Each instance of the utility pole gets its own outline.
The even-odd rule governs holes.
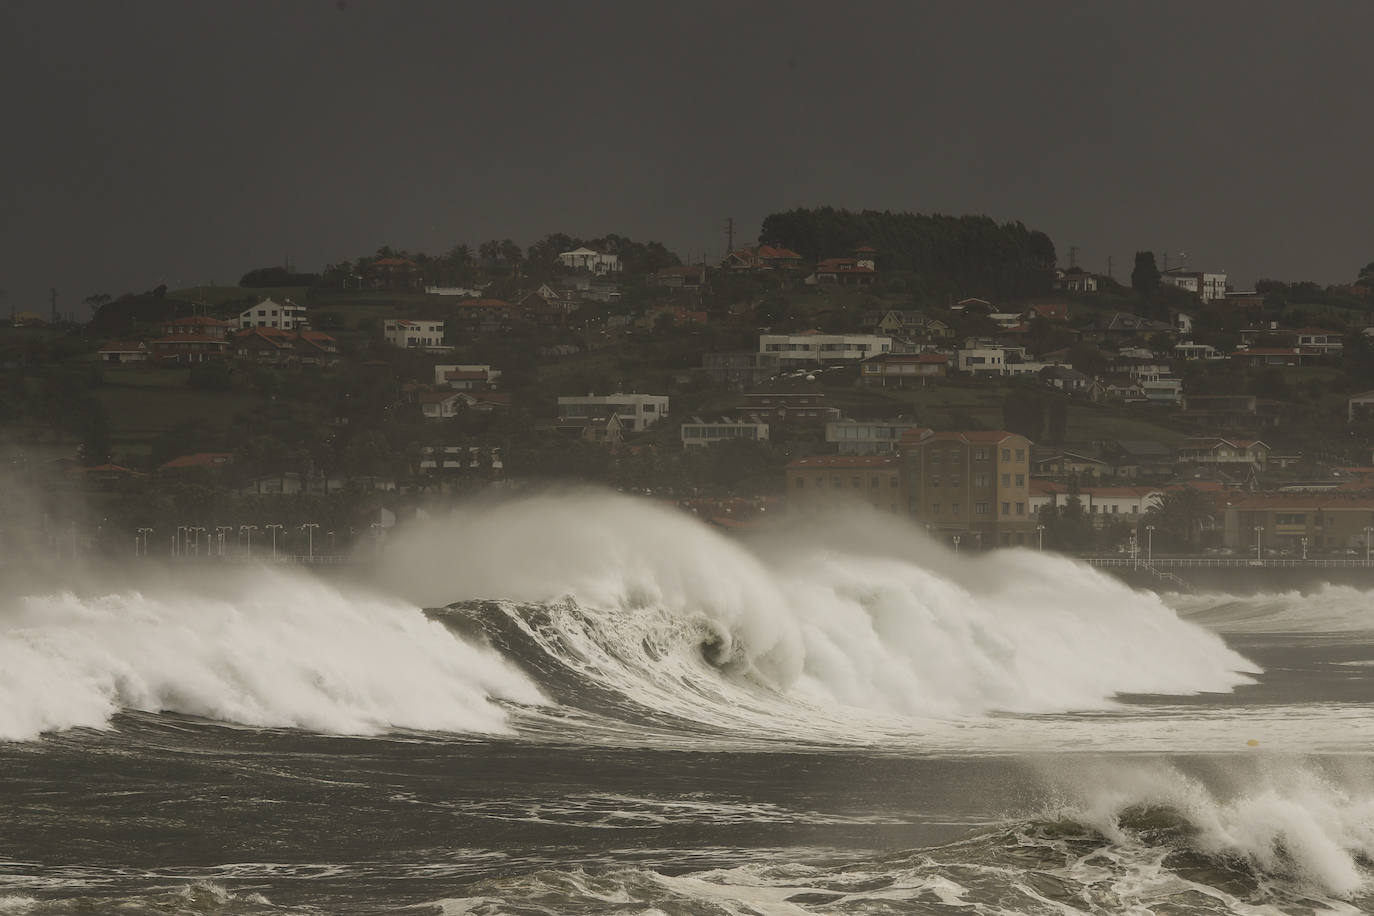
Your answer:
[[[1114,279],[1113,272],[1113,258],[1111,255],[1107,255],[1107,275],[1109,279]]]
[[[733,217],[728,217],[726,221],[727,246],[726,253],[727,259],[734,248],[734,222]]]
[[[51,288],[50,291],[51,318],[51,322],[54,326],[58,324],[57,301],[57,292],[55,288]]]
[[[1069,255],[1070,267],[1071,269],[1077,266],[1077,256],[1079,249],[1077,246],[1069,246]]]

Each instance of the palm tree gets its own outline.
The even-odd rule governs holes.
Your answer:
[[[1207,495],[1193,487],[1186,486],[1165,492],[1156,504],[1147,510],[1146,521],[1154,525],[1161,534],[1177,542],[1193,547],[1199,545],[1202,528],[1214,522],[1216,510],[1213,500]]]

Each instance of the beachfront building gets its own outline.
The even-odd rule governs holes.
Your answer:
[[[892,456],[812,456],[794,460],[787,465],[786,473],[788,501],[798,505],[842,505],[848,503],[862,503],[881,511],[897,514],[903,513],[907,500],[900,458]]]
[[[909,501],[909,513],[932,534],[951,541],[958,536],[962,545],[972,549],[1029,544],[1036,524],[1029,503],[1029,481],[1030,441],[1021,435],[1003,431],[936,432],[919,427],[904,433],[899,445]]]

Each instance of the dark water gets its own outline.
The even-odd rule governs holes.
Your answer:
[[[607,654],[593,665],[575,637],[598,638],[594,613],[577,619],[591,630],[557,630],[543,609],[469,605],[435,615],[454,631],[508,658],[542,687],[546,704],[504,703],[510,733],[493,736],[394,728],[366,736],[240,725],[172,712],[117,712],[104,728],[64,727],[0,744],[0,914],[139,913],[891,913],[1370,913],[1369,858],[1374,848],[1374,771],[1371,767],[1374,628],[1364,628],[1365,595],[1332,595],[1178,599],[1184,616],[1216,631],[1263,672],[1230,692],[1130,695],[1094,711],[868,719],[833,711],[807,730],[814,708],[756,690],[731,694],[733,673],[713,639],[680,671],[655,644],[603,639]],[[640,650],[635,665],[662,665],[664,682],[636,693],[610,671]],[[30,620],[7,633],[35,644],[48,637]]]

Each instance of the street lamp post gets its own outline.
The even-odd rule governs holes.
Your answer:
[[[1374,535],[1374,527],[1364,527],[1365,539],[1366,566],[1369,566],[1371,562],[1371,535]]]
[[[145,557],[149,552],[149,535],[155,530],[150,527],[140,527],[137,531],[142,541],[142,552]]]
[[[253,532],[258,530],[257,526],[251,525],[241,525],[239,530],[241,535],[246,534],[246,546],[247,550],[246,555],[251,558],[251,537]]]
[[[203,527],[195,527],[190,530],[195,531],[195,554],[198,558],[200,555],[200,545],[201,535],[208,531]],[[209,546],[207,543],[207,556]]]
[[[1305,562],[1307,559],[1308,537],[1305,535],[1300,538],[1300,540],[1302,551],[1301,559]]]
[[[1043,552],[1043,534],[1045,526],[1042,524],[1036,526],[1038,538],[1038,550]]]
[[[1152,539],[1155,526],[1151,525],[1146,525],[1147,537],[1147,565],[1152,565]]]
[[[272,532],[272,555],[274,562],[277,558],[277,538],[278,532],[282,530],[283,526],[279,524],[264,525],[264,529]]]
[[[305,523],[301,525],[302,529],[307,531],[308,539],[308,558],[313,559],[313,532],[320,526],[316,523]]]
[[[1133,564],[1133,568],[1139,569],[1138,556],[1139,551],[1137,537],[1135,533],[1131,533],[1129,543],[1129,548],[1132,556]]]
[[[226,537],[226,532],[230,532],[233,530],[232,526],[217,526],[215,529],[217,537],[218,556],[225,557]]]
[[[184,532],[188,530],[185,526],[177,526],[173,542],[173,555],[176,556],[184,555],[185,551],[183,545]]]
[[[953,537],[954,550],[956,554],[959,552],[960,536],[955,534]]]
[[[1254,526],[1256,546],[1256,553],[1257,561],[1262,562],[1262,538],[1263,526]]]

